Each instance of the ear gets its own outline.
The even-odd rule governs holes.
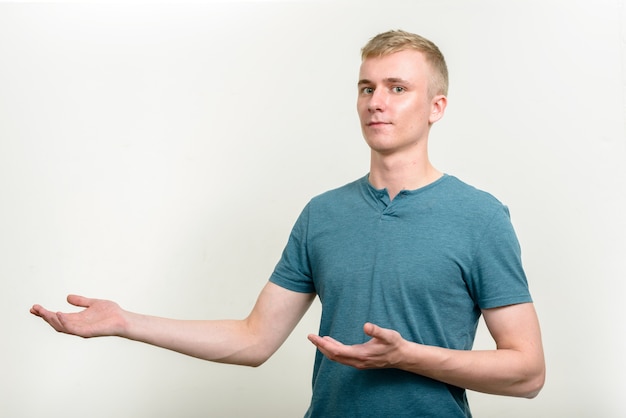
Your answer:
[[[437,95],[432,98],[431,103],[431,112],[429,118],[429,122],[431,125],[441,119],[444,115],[447,104],[447,97],[444,95]]]

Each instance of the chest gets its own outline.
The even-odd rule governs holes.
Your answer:
[[[433,295],[454,297],[460,292],[466,292],[465,278],[469,273],[472,257],[474,234],[453,220],[440,218],[435,212],[414,210],[387,214],[374,211],[363,213],[359,216],[335,214],[335,218],[328,218],[308,242],[314,243],[309,249],[309,257],[317,291],[321,298],[328,294],[337,295],[362,291],[395,295],[402,298]]]

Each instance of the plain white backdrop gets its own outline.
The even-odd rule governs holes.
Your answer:
[[[524,260],[543,330],[548,372],[545,390],[534,401],[470,393],[475,417],[625,417],[624,281],[626,277],[626,13],[622,0],[442,1],[328,2],[222,2],[174,4],[0,3],[0,353],[0,416],[16,418],[40,416],[144,418],[195,417],[302,417],[308,403],[314,350],[305,335],[317,331],[319,308],[317,302],[284,346],[267,364],[255,369],[209,363],[122,339],[81,339],[58,334],[27,311],[34,302],[57,310],[72,310],[63,300],[68,292],[113,299],[129,310],[180,318],[245,317],[275,265],[295,219],[310,197],[366,174],[369,154],[361,136],[355,109],[359,48],[374,34],[396,27],[419,33],[435,41],[445,53],[452,74],[448,112],[431,134],[431,158],[437,167],[497,196],[508,205],[523,248]],[[492,347],[488,333],[482,327],[475,347]]]

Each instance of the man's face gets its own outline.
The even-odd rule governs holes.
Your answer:
[[[437,109],[437,98],[442,96],[430,97],[428,89],[432,71],[421,52],[413,50],[404,50],[385,56],[365,59],[362,63],[359,76],[357,108],[364,137],[371,149],[381,154],[390,154],[413,148],[421,143],[426,144],[430,125],[440,118],[444,109]]]

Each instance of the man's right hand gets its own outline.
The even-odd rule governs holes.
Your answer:
[[[56,331],[86,338],[101,336],[121,336],[126,325],[126,320],[124,316],[124,311],[114,302],[106,300],[88,298],[76,295],[69,295],[66,300],[71,304],[85,309],[79,312],[73,313],[52,312],[39,305],[34,305],[29,312],[40,317],[53,327]]]

